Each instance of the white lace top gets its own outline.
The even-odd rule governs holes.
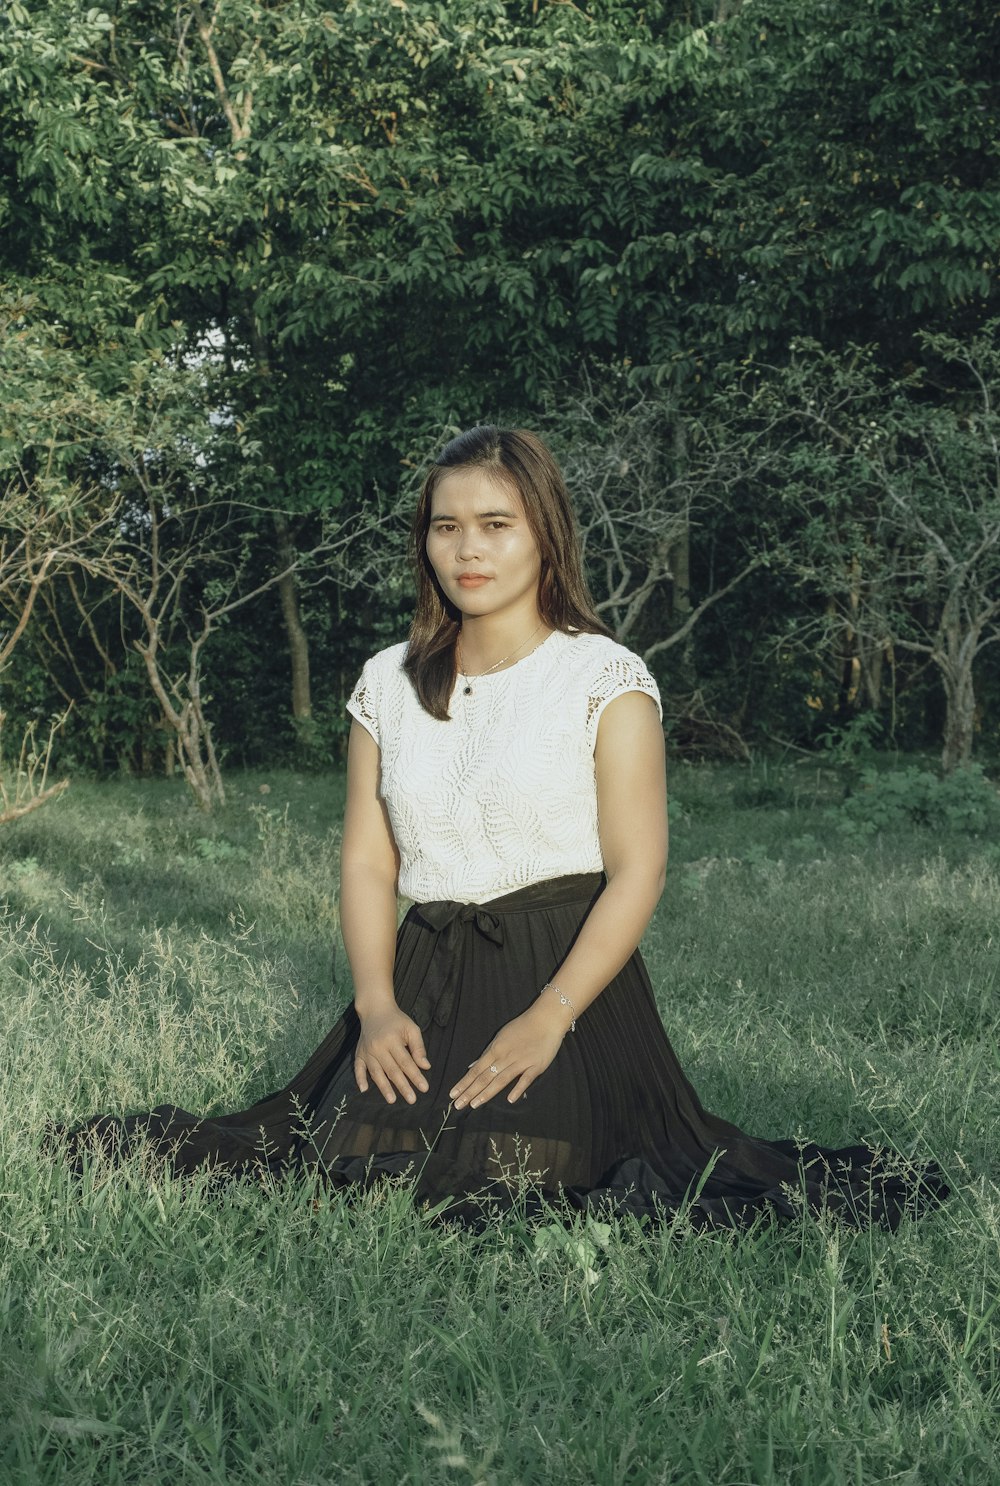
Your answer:
[[[625,692],[640,691],[652,697],[663,716],[656,684],[641,659],[615,641],[596,635],[552,633],[534,652],[508,669],[471,680],[472,695],[464,696],[461,682],[450,697],[448,722],[435,720],[424,711],[402,666],[406,644],[389,647],[367,661],[347,709],[371,734],[381,750],[381,787],[401,861],[399,892],[418,902],[445,900],[479,903],[556,875],[602,871],[594,759],[598,722],[606,704]]]

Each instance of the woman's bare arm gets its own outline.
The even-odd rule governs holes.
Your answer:
[[[371,735],[357,722],[352,723],[348,750],[347,795],[342,844],[340,907],[341,929],[355,989],[355,1006],[362,1026],[355,1058],[355,1076],[360,1091],[366,1092],[371,1078],[388,1102],[394,1103],[397,1090],[409,1103],[428,1088],[421,1070],[429,1067],[419,1027],[396,1004],[393,982],[399,856],[384,803],[379,796],[380,750]]]
[[[588,915],[574,945],[553,979],[569,1006],[553,990],[545,991],[527,1011],[504,1026],[451,1092],[457,1109],[469,1104],[477,1107],[509,1087],[508,1100],[514,1103],[553,1060],[574,1017],[581,1015],[626,963],[638,945],[664,887],[668,842],[663,734],[653,701],[641,693],[629,692],[609,703],[601,717],[595,754],[600,838],[608,884]]]
[[[638,946],[664,888],[668,853],[668,834],[665,765],[663,733],[653,700],[641,693],[629,692],[609,703],[600,719],[595,755],[600,840],[608,884],[588,916],[573,947],[555,978],[559,990],[570,1000],[579,1016],[622,968]],[[546,992],[549,1012],[568,1028],[573,1013]]]
[[[355,1005],[360,1015],[394,1004],[392,975],[397,914],[397,887],[399,859],[384,803],[379,796],[380,752],[374,738],[359,724],[353,721],[348,741],[347,796],[342,840],[340,906],[341,927],[355,990]]]

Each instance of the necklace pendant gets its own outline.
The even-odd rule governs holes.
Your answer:
[[[472,693],[472,689],[471,685],[467,684],[463,689],[463,694],[469,697]]]

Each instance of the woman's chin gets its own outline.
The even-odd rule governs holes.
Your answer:
[[[469,617],[479,617],[491,614],[504,606],[497,604],[495,596],[490,597],[480,590],[464,590],[460,589],[452,600],[455,605],[463,615]]]

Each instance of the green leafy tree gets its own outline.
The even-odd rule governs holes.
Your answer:
[[[676,328],[678,364],[710,372],[719,352],[781,360],[793,335],[811,335],[829,347],[878,337],[884,355],[897,366],[915,351],[915,334],[926,327],[967,332],[982,323],[994,292],[1000,214],[997,77],[991,61],[1000,43],[1000,18],[994,5],[974,2],[948,8],[901,0],[857,7],[770,0],[742,6],[717,23],[689,32],[673,66],[661,65],[647,90],[647,148],[630,156],[631,175],[660,187],[664,219],[654,232],[634,236],[614,269],[619,299],[646,314],[665,349],[668,321]]]
[[[948,10],[900,0],[852,10],[794,0],[643,7],[602,0],[589,6],[492,0],[299,0],[293,3],[118,0],[103,11],[57,0],[9,1],[0,23],[0,276],[35,295],[37,317],[91,358],[112,398],[152,352],[214,359],[223,385],[217,396],[245,440],[241,490],[256,560],[270,574],[289,642],[292,710],[305,722],[312,708],[308,622],[296,574],[330,510],[352,515],[385,493],[390,502],[420,430],[487,417],[536,418],[553,378],[571,386],[588,356],[673,388],[693,407],[718,384],[721,364],[753,354],[780,366],[794,334],[814,335],[830,350],[877,335],[885,364],[900,368],[926,326],[968,338],[988,315],[1000,228],[997,185],[996,8],[979,0]]]
[[[766,406],[784,429],[784,450],[776,466],[784,503],[802,524],[787,553],[791,570],[830,600],[809,627],[799,627],[798,642],[818,641],[824,631],[858,640],[861,665],[871,667],[871,655],[907,653],[935,669],[946,699],[941,762],[946,773],[970,761],[977,723],[975,676],[985,654],[1000,641],[1000,356],[995,323],[966,345],[942,334],[924,337],[925,365],[905,379],[889,381],[862,351],[849,360],[806,346],[798,362],[757,389],[751,403]],[[877,702],[877,689],[869,679],[869,698]]]
[[[68,786],[66,778],[50,785],[48,777],[55,736],[66,716],[51,720],[45,743],[38,740],[39,718],[20,714],[23,730],[13,761],[5,769],[4,735],[11,711],[11,681],[15,653],[37,620],[38,610],[88,546],[106,536],[107,514],[91,505],[75,476],[68,446],[72,441],[71,428],[90,422],[97,400],[89,393],[63,399],[53,398],[53,385],[65,372],[66,360],[29,326],[30,301],[0,301],[0,637],[0,824],[17,819],[56,797]]]

